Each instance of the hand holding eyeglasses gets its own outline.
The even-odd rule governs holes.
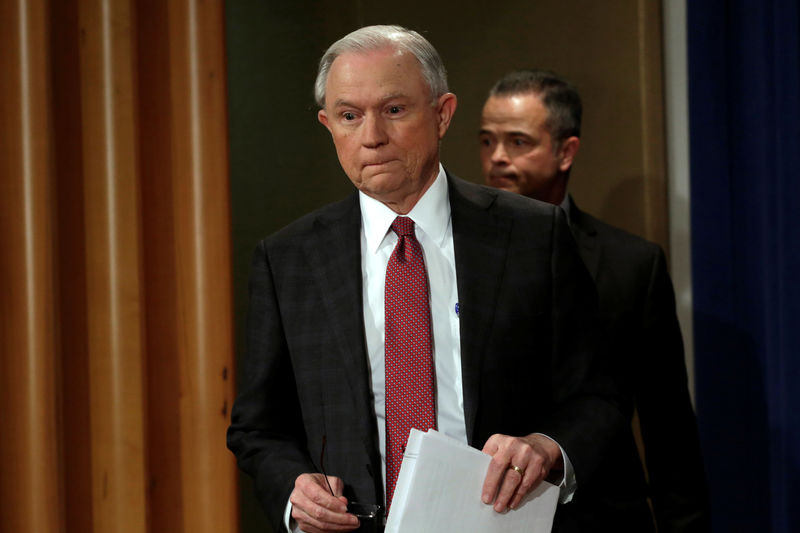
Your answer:
[[[373,504],[363,504],[356,502],[350,502],[342,495],[344,487],[343,481],[335,476],[328,476],[325,471],[324,461],[325,457],[326,437],[323,436],[319,466],[322,473],[302,474],[295,480],[295,488],[290,497],[292,508],[292,517],[298,524],[301,530],[310,533],[341,531],[362,531],[367,532],[376,531],[377,524],[381,522],[380,506]]]

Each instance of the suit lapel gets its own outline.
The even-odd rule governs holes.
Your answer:
[[[465,419],[468,439],[472,444],[479,399],[481,370],[487,340],[490,334],[507,252],[509,229],[512,223],[510,219],[498,216],[491,208],[497,197],[496,191],[475,186],[448,175],[459,304],[460,336]]]
[[[365,443],[371,449],[374,442],[373,409],[369,399],[369,380],[363,321],[362,277],[361,273],[360,236],[361,217],[357,193],[335,207],[335,209],[320,215],[314,223],[314,230],[305,247],[311,273],[319,286],[325,312],[336,340],[336,345],[330,348],[337,350],[346,369],[348,384],[354,402],[355,412],[348,418],[361,425],[362,434],[368,436]]]
[[[465,418],[468,440],[472,443],[479,399],[480,379],[486,343],[490,335],[508,248],[508,238],[512,220],[497,214],[492,208],[497,196],[496,191],[470,184],[448,174],[449,196],[452,220],[459,306],[461,357]],[[360,238],[361,215],[356,194],[335,209],[319,216],[314,225],[314,232],[305,247],[311,273],[321,288],[324,310],[336,335],[337,348],[346,368],[355,408],[352,419],[358,420],[370,451],[377,450],[373,408],[370,402],[369,380],[363,322],[363,294],[361,273]]]
[[[570,225],[572,232],[579,249],[579,253],[593,280],[597,278],[600,260],[600,250],[596,239],[597,231],[591,221],[576,205],[570,195],[570,209],[569,213]]]

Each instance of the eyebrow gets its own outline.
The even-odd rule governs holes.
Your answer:
[[[389,101],[400,98],[407,98],[407,94],[398,92],[396,93],[391,93],[382,97],[379,101],[381,105],[382,105]],[[337,99],[333,105],[334,108],[339,107],[351,107],[358,108],[360,107],[344,99]]]
[[[399,98],[405,98],[408,96],[407,95],[403,93],[398,92],[396,93],[392,93],[385,96],[381,99],[381,102],[387,102],[387,101]]]
[[[479,135],[489,134],[487,135],[504,136],[516,136],[531,137],[531,134],[518,130],[508,131],[497,133],[483,128],[478,131]]]
[[[357,107],[349,102],[349,101],[342,99],[338,99],[333,103],[333,107]]]

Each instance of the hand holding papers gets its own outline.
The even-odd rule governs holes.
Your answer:
[[[559,493],[558,488],[544,481],[523,499],[518,509],[496,514],[491,505],[482,504],[481,489],[491,457],[463,443],[432,430],[426,433],[411,430],[386,527],[386,533],[421,533],[449,531],[484,533],[550,533]]]

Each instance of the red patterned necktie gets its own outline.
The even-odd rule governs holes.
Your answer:
[[[390,227],[398,236],[398,241],[388,261],[385,288],[385,365],[387,513],[392,499],[410,428],[424,431],[437,428],[434,404],[434,375],[431,345],[431,324],[427,277],[422,249],[414,234],[414,223],[409,217],[397,217]]]

